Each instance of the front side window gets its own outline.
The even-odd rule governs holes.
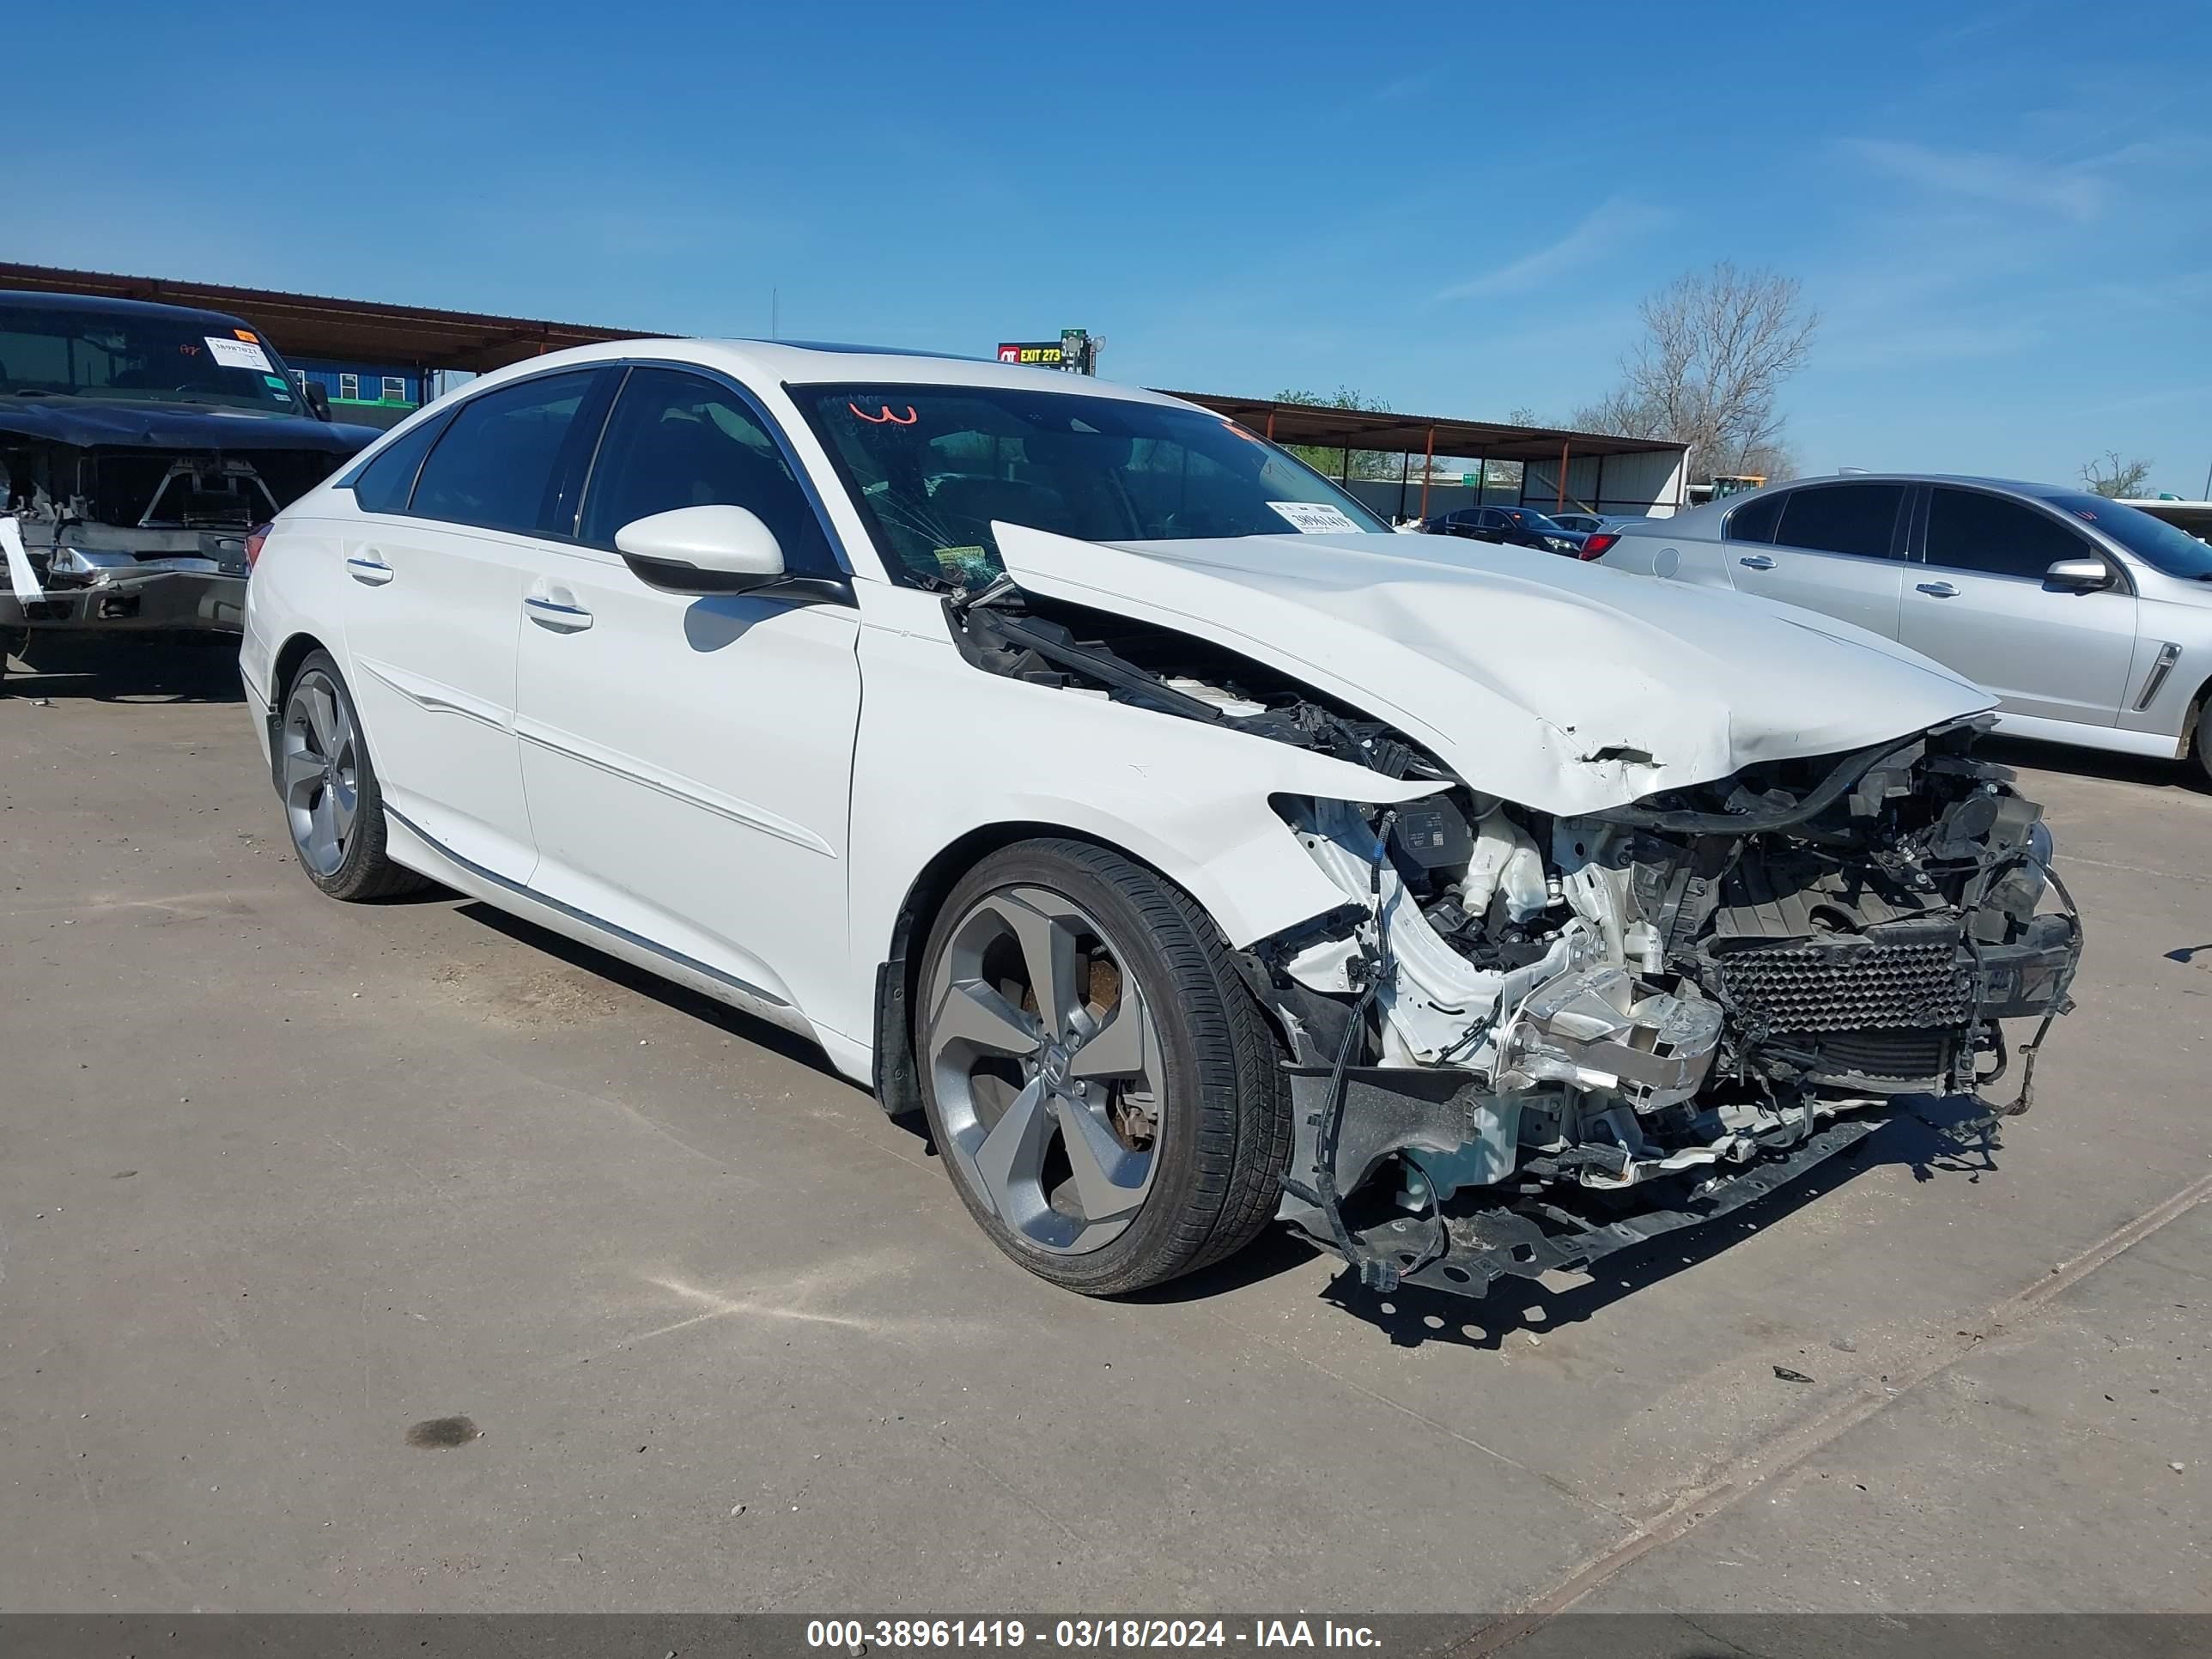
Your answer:
[[[1937,486],[1932,492],[1926,535],[1926,563],[1943,568],[2041,580],[2051,565],[2061,560],[2097,556],[2092,545],[2062,523],[2022,502],[1978,491]]]
[[[550,529],[562,445],[599,371],[595,368],[529,380],[472,398],[456,411],[422,467],[413,494],[411,511],[416,516],[528,534]]]
[[[817,513],[773,440],[736,393],[703,377],[669,368],[641,368],[632,370],[617,398],[587,488],[579,538],[588,544],[611,550],[622,526],[656,514],[693,506],[735,504],[755,513],[776,538],[789,571],[827,574],[836,569]]]
[[[2112,537],[2155,570],[2177,579],[2212,581],[2212,547],[2149,513],[2093,495],[2070,495],[2054,498],[2051,504]]]
[[[1095,542],[1122,542],[1314,533],[1388,533],[1388,526],[1356,499],[1273,445],[1218,415],[1135,400],[1007,386],[798,386],[791,390],[834,461],[895,579],[921,586],[969,586],[1002,570],[990,525],[1002,521]]]
[[[1904,485],[1893,483],[1864,483],[1802,488],[1788,493],[1774,541],[1779,545],[1872,558],[1885,558],[1892,556],[1893,533],[1905,493]]]

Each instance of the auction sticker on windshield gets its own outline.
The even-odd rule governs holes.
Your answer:
[[[1270,501],[1266,504],[1300,533],[1360,533],[1360,527],[1339,508],[1327,504],[1294,501]]]
[[[264,374],[273,373],[273,366],[260,346],[255,343],[219,337],[203,337],[211,356],[216,362],[227,367],[250,369]]]

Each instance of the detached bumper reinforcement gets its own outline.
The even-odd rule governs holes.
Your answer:
[[[1609,1255],[1666,1233],[1716,1219],[1793,1182],[1825,1160],[1856,1145],[1891,1120],[1880,1113],[1835,1121],[1793,1148],[1729,1175],[1680,1208],[1645,1210],[1601,1224],[1550,1204],[1533,1201],[1517,1209],[1490,1208],[1462,1217],[1443,1216],[1450,1241],[1449,1250],[1437,1254],[1437,1220],[1427,1214],[1397,1217],[1352,1233],[1367,1252],[1399,1266],[1403,1282],[1449,1293],[1480,1297],[1496,1279],[1510,1276],[1534,1279],[1550,1270],[1577,1271]],[[1328,1237],[1313,1241],[1335,1251]]]

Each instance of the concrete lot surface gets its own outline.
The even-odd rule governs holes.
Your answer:
[[[324,901],[297,871],[222,659],[144,652],[98,676],[11,676],[0,720],[0,1609],[1413,1610],[1539,1620],[1558,1609],[2212,1609],[2212,1384],[2207,1383],[2212,1049],[2212,799],[2160,768],[2022,753],[2092,930],[2079,1003],[2044,1062],[2039,1103],[1988,1160],[1946,1155],[1932,1130],[1899,1122],[1805,1196],[1616,1259],[1587,1287],[1374,1303],[1339,1290],[1330,1262],[1279,1237],[1208,1276],[1130,1303],[1088,1303],[1026,1277],[984,1243],[921,1141],[794,1042],[453,896],[368,908]],[[481,1433],[458,1447],[410,1443],[416,1425],[465,1415]]]

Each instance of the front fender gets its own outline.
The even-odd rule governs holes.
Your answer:
[[[855,757],[849,880],[852,961],[869,971],[889,955],[899,914],[917,879],[944,850],[979,830],[1009,823],[1048,826],[1115,846],[1177,882],[1204,907],[1233,945],[1244,945],[1340,906],[1345,896],[1309,856],[1269,802],[1273,795],[1308,795],[1389,803],[1434,793],[1441,784],[1400,780],[1289,745],[1071,690],[1000,678],[969,665],[946,637],[870,625],[860,632],[863,708]],[[823,1017],[848,1032],[868,1030],[863,1006]]]

